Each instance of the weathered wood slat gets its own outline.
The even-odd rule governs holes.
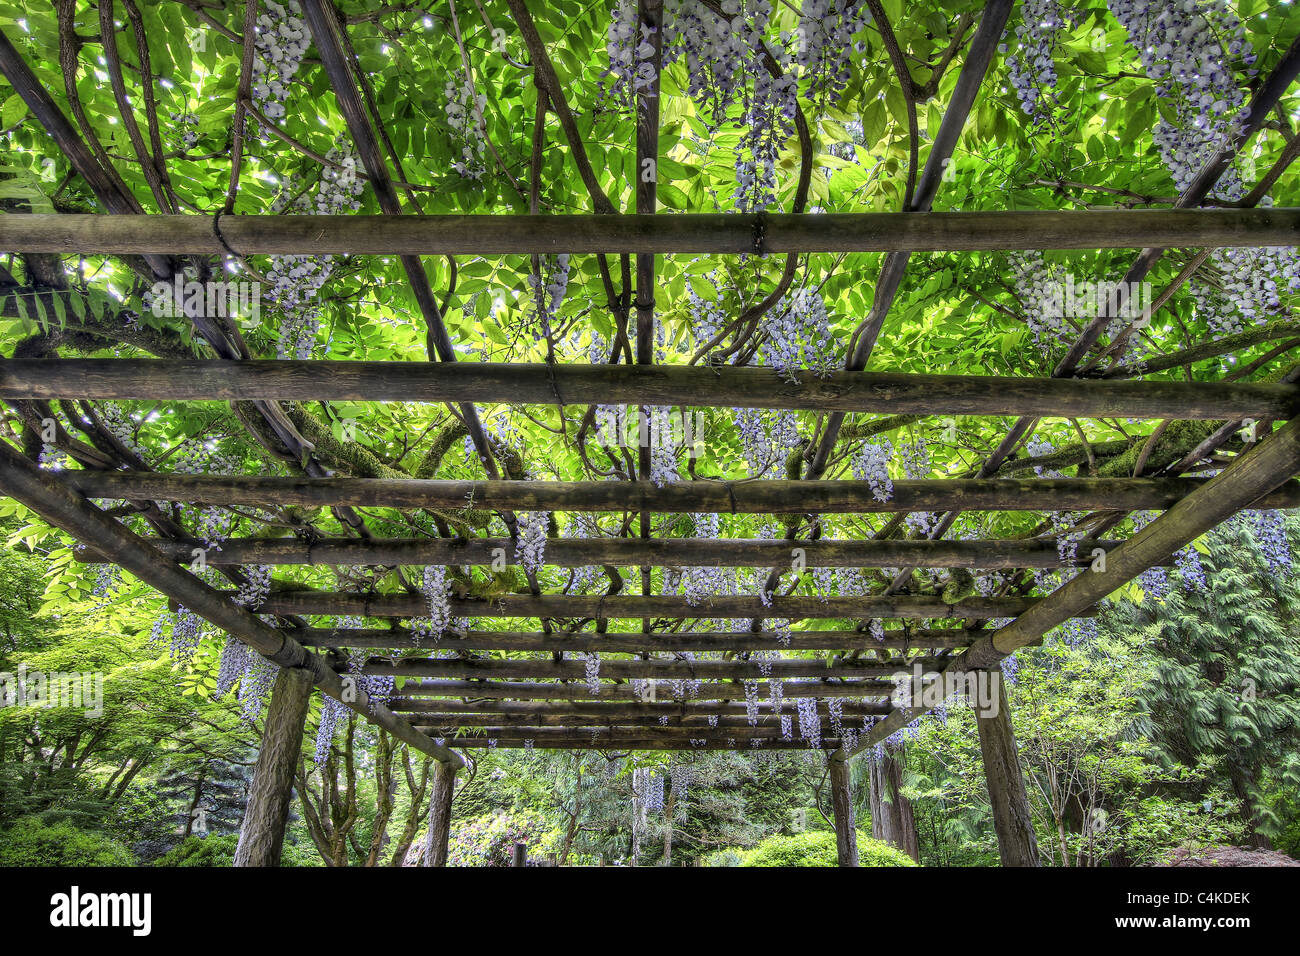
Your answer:
[[[716,739],[733,738],[739,740],[760,739],[765,740],[782,739],[782,729],[779,723],[751,727],[747,725],[713,729],[706,724],[700,727],[651,726],[633,727],[591,725],[580,722],[572,726],[542,726],[522,727],[517,725],[461,726],[445,726],[421,720],[418,725],[422,732],[434,737],[445,736],[461,736],[513,740],[534,739],[540,746],[545,741],[614,741],[630,738],[649,738],[668,741],[686,741],[692,739]]]
[[[592,716],[569,712],[539,716],[484,713],[462,714],[443,712],[413,712],[416,724],[437,729],[429,732],[436,736],[454,735],[458,728],[485,727],[510,727],[517,731],[529,727],[602,727],[610,729],[636,727],[670,727],[688,730],[746,728],[753,726],[768,729],[781,727],[781,715],[769,712],[757,715],[755,724],[751,726],[745,714],[711,715],[696,715]],[[818,711],[824,722],[829,713],[823,704]],[[793,705],[786,704],[784,716],[790,717],[793,712]],[[871,715],[879,715],[884,709],[877,707]]]
[[[584,683],[561,684],[557,683],[511,682],[495,680],[429,680],[421,682],[408,681],[400,690],[406,698],[445,697],[491,700],[541,700],[642,702],[630,684],[602,685],[599,694],[592,694]],[[888,698],[897,686],[889,680],[857,680],[832,682],[796,680],[783,682],[782,693],[783,698],[815,697]],[[689,702],[744,700],[744,689],[741,683],[707,682],[692,691]],[[651,686],[658,702],[669,701],[671,688],[662,682]],[[770,697],[766,681],[758,681],[760,701]]]
[[[458,736],[438,739],[446,746],[461,749],[613,750],[693,751],[742,750],[749,752],[760,752],[768,750],[809,750],[809,744],[803,740],[764,739],[756,742],[762,746],[754,746],[738,738],[701,738],[694,741],[650,737],[624,738],[616,740],[553,740],[529,742],[529,738],[519,737],[498,739],[481,736]],[[823,737],[820,743],[822,751],[840,750],[843,744],[838,738]]]
[[[841,371],[822,378],[807,374],[795,385],[770,368],[643,365],[581,365],[255,360],[248,361],[136,359],[12,359],[0,361],[0,399],[372,401],[405,401],[443,403],[698,405],[889,414],[1163,418],[1198,420],[1289,419],[1300,405],[1300,385],[989,377]]]
[[[575,253],[738,254],[751,253],[870,252],[1250,246],[1286,246],[1300,243],[1300,211],[1280,207],[1265,209],[1225,209],[936,212],[820,214],[748,214],[602,215],[469,215],[390,216],[234,215],[221,218],[219,239],[210,217],[194,215],[115,216],[64,214],[9,215],[0,221],[0,248],[12,251],[70,254],[120,254],[151,253],[224,255],[231,249],[241,254],[489,255]]]
[[[452,616],[475,618],[554,618],[638,619],[647,617],[744,619],[757,617],[790,619],[849,618],[901,618],[905,619],[988,618],[1015,617],[1031,605],[1032,600],[1016,597],[968,597],[948,605],[940,597],[900,595],[855,597],[774,596],[768,605],[757,597],[721,594],[693,606],[683,596],[595,595],[531,595],[509,594],[487,599],[450,598],[448,603]],[[427,603],[421,595],[398,594],[371,595],[310,591],[274,591],[254,610],[271,614],[418,618],[428,615]]]
[[[439,714],[451,717],[481,718],[501,723],[515,720],[544,722],[558,720],[561,726],[566,721],[618,722],[624,720],[657,722],[661,719],[683,722],[706,721],[710,718],[748,721],[747,704],[734,701],[669,701],[645,702],[632,700],[578,701],[555,702],[542,700],[487,700],[467,701],[450,699],[397,697],[389,702],[395,712],[429,715],[431,721]],[[845,719],[879,715],[888,711],[888,704],[881,701],[866,703],[854,700],[841,700],[840,709]],[[769,700],[765,698],[758,702],[758,719],[776,719]],[[824,716],[830,715],[827,701],[817,701],[818,712]]]
[[[544,564],[564,568],[601,566],[750,567],[800,563],[805,567],[872,568],[911,566],[930,568],[1054,568],[1088,566],[1093,548],[1108,550],[1121,543],[1117,540],[1085,540],[1078,543],[1075,558],[1061,560],[1055,538],[988,540],[841,540],[789,541],[762,539],[656,538],[645,539],[609,538],[550,538],[544,552]],[[510,538],[324,539],[309,541],[297,538],[236,538],[223,540],[219,548],[203,548],[205,562],[211,566],[268,565],[323,565],[327,566],[394,565],[446,565],[479,566],[518,563],[516,547]],[[160,552],[183,564],[193,561],[194,544],[163,539],[149,539]],[[89,563],[107,563],[108,558],[84,547],[77,549],[77,559]]]
[[[698,631],[694,632],[539,632],[478,631],[448,632],[440,638],[421,637],[408,629],[314,628],[289,630],[290,634],[304,646],[397,649],[411,647],[460,651],[588,651],[633,653],[663,651],[801,650],[948,649],[968,646],[975,634],[961,629],[917,629],[907,633],[897,629],[886,629],[882,641],[865,631],[847,630],[792,631],[786,642],[777,632]]]
[[[657,486],[647,481],[470,481],[193,475],[74,471],[64,474],[67,481],[85,496],[100,499],[150,500],[265,507],[353,505],[371,507],[455,509],[464,508],[564,511],[644,511],[658,513],[884,513],[959,510],[1164,510],[1204,484],[1208,478],[1118,478],[897,480],[889,501],[878,501],[869,483],[850,480],[814,481],[686,481]],[[1292,481],[1261,499],[1259,508],[1300,508],[1300,482]]]
[[[740,661],[656,659],[645,660],[625,659],[601,660],[600,679],[717,680],[721,679],[804,678],[844,679],[876,678],[883,679],[906,671],[914,662],[931,669],[939,663],[935,658],[921,658],[907,665],[873,662],[868,660],[850,661],[830,659],[782,659],[770,661]],[[362,666],[360,673],[384,676],[456,679],[495,678],[509,680],[584,679],[584,662],[579,660],[524,660],[493,658],[471,659],[403,659],[394,661],[372,658]]]

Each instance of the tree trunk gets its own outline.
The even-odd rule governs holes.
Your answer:
[[[976,708],[976,721],[1002,866],[1039,866],[1037,844],[1002,676],[999,671],[991,670],[987,672],[992,698],[988,709],[996,712],[986,716],[986,709]]]
[[[1259,829],[1260,819],[1255,806],[1253,774],[1237,765],[1230,765],[1229,774],[1235,794],[1241,802],[1240,817],[1246,826],[1246,836],[1248,845],[1260,849],[1273,850],[1272,841]]]
[[[919,843],[910,802],[902,793],[902,767],[893,750],[886,746],[879,758],[872,761],[870,768],[870,801],[872,817],[872,837],[899,848],[919,863]]]
[[[454,788],[456,770],[449,764],[439,761],[434,762],[424,859],[423,866],[445,867],[447,863],[451,816],[451,806]]]
[[[233,866],[279,866],[294,781],[313,684],[311,673],[303,668],[280,668],[274,684],[247,805],[233,862]]]
[[[830,760],[829,774],[833,812],[837,841],[837,856],[839,866],[857,867],[859,862],[853,795],[851,768],[847,761],[834,754]]]
[[[195,812],[202,798],[202,790],[205,776],[202,771],[199,775],[194,787],[192,798],[187,809],[187,816],[182,836],[182,840],[189,838],[193,832],[193,827]]]
[[[660,865],[667,867],[672,865],[673,838],[675,825],[674,821],[676,802],[676,792],[670,788],[669,794],[664,806],[665,825],[663,854]]]

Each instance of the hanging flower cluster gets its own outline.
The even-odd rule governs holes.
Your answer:
[[[886,502],[893,497],[893,485],[889,474],[888,467],[893,454],[893,447],[888,439],[883,439],[878,443],[866,443],[857,452],[850,463],[855,480],[869,482],[873,496],[877,501]]]
[[[261,715],[266,701],[270,694],[279,669],[277,665],[258,654],[250,654],[248,667],[240,681],[239,690],[239,700],[243,717],[247,722],[252,723]]]
[[[331,697],[323,697],[322,702],[321,713],[314,747],[313,760],[318,765],[323,764],[329,757],[331,746],[339,720],[343,716],[347,709],[345,705]]]
[[[438,640],[451,625],[451,615],[449,599],[451,584],[447,576],[447,567],[439,565],[425,567],[422,572],[421,591],[426,603],[427,618],[419,620],[413,620],[411,626],[412,632],[419,637]]]
[[[799,731],[801,739],[806,740],[810,749],[819,749],[821,744],[821,721],[816,698],[808,697],[802,697],[797,700],[797,710],[799,721]]]
[[[566,293],[569,276],[569,257],[566,253],[553,256],[541,256],[541,274],[530,274],[528,280],[532,293],[532,302],[538,328],[533,331],[534,339],[543,338],[550,338],[552,324]]]
[[[1211,253],[1210,262],[1218,273],[1218,282],[1194,281],[1190,282],[1190,293],[1196,305],[1196,312],[1206,323],[1212,337],[1216,339],[1244,331],[1244,319],[1260,324],[1283,311],[1279,291],[1284,288],[1288,293],[1300,292],[1300,255],[1295,247],[1241,248],[1243,247],[1218,248]]]
[[[267,0],[257,19],[252,76],[252,97],[260,112],[272,121],[283,119],[286,113],[284,103],[287,98],[289,86],[310,46],[310,33],[304,19],[298,0],[287,0],[283,3]]]
[[[549,511],[522,513],[519,517],[519,533],[516,545],[516,556],[522,566],[530,573],[535,573],[543,566],[549,519]]]
[[[478,126],[477,118],[486,109],[487,101],[485,94],[476,92],[472,83],[462,70],[457,70],[444,85],[445,115],[453,134],[454,145],[460,147],[461,157],[452,161],[452,168],[464,178],[477,181],[486,173],[485,153],[486,149],[485,141]]]
[[[1007,67],[1011,82],[1024,113],[1037,123],[1047,121],[1055,104],[1054,90],[1058,81],[1053,57],[1058,35],[1065,25],[1065,16],[1059,0],[1026,0],[1021,5],[1021,22],[1015,27],[1016,47],[1010,51],[1007,43],[999,44],[999,52],[1007,54]]]
[[[320,308],[316,301],[318,294],[333,273],[335,256],[289,255],[272,255],[266,276],[269,286],[263,294],[266,305],[279,311],[281,318],[277,358],[308,360],[313,355],[320,325]],[[309,213],[320,215],[335,215],[360,209],[359,197],[364,189],[357,158],[345,141],[341,138],[325,155],[329,162],[322,167],[321,178],[314,191],[298,192],[294,177],[288,180],[272,205],[272,212]]]
[[[1159,94],[1172,105],[1173,122],[1162,115],[1152,136],[1180,191],[1186,189],[1213,156],[1232,142],[1239,131],[1246,94],[1231,63],[1234,59],[1253,73],[1255,58],[1232,6],[1227,0],[1182,0],[1172,3],[1149,0],[1108,0],[1109,9],[1128,33],[1130,43]],[[1245,193],[1239,174],[1230,168],[1220,179],[1213,192],[1218,198],[1237,200]]]
[[[1063,270],[1059,265],[1047,266],[1040,251],[1031,251],[1009,255],[1010,276],[1016,295],[1024,310],[1024,316],[1035,344],[1045,356],[1065,341],[1070,329],[1065,319],[1061,296]]]
[[[832,349],[827,346],[834,341],[825,304],[819,292],[814,289],[798,289],[776,307],[769,318],[766,338],[760,352],[765,364],[777,370],[781,377],[798,385],[797,370],[808,369],[819,377],[825,377],[832,373],[838,365]]]
[[[255,565],[242,568],[246,580],[239,586],[235,599],[236,603],[246,608],[253,609],[259,608],[269,595],[271,587],[271,567],[266,565]]]
[[[863,0],[803,0],[800,9],[797,29],[793,37],[782,37],[788,42],[793,41],[794,49],[790,59],[807,83],[809,100],[822,109],[834,104],[849,83],[851,54],[865,52],[865,44],[853,40],[871,23],[871,16]]]

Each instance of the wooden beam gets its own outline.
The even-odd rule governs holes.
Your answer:
[[[694,741],[648,737],[590,740],[550,740],[529,742],[531,738],[488,738],[480,736],[456,736],[442,739],[447,746],[459,749],[613,750],[624,751],[640,750],[651,751],[702,751],[731,750],[749,752],[759,752],[771,750],[810,750],[809,743],[803,740],[722,738],[713,739],[698,738]],[[842,744],[838,738],[822,738],[818,750],[833,751],[840,749]]]
[[[670,725],[687,726],[714,718],[724,727],[724,721],[740,721],[747,725],[749,711],[745,703],[737,701],[675,701],[603,700],[558,702],[539,700],[459,700],[402,697],[393,699],[391,704],[395,711],[420,715],[417,720],[436,723],[439,718],[481,720],[499,723],[512,722],[565,725],[583,721],[595,723],[654,722],[667,718]],[[856,718],[879,715],[888,711],[888,704],[880,701],[868,703],[854,700],[841,700],[839,707],[843,718]],[[759,701],[757,718],[760,722],[777,719],[769,700],[765,698]],[[830,711],[827,701],[818,700],[817,707],[821,715],[828,716]]]
[[[462,698],[466,700],[563,701],[595,701],[642,702],[630,684],[602,685],[599,694],[593,694],[584,683],[527,683],[498,680],[438,680],[419,682],[408,681],[401,689],[403,697]],[[782,698],[813,697],[819,698],[844,697],[871,699],[888,698],[896,689],[895,682],[882,680],[853,680],[836,682],[810,681],[785,681],[782,686]],[[744,699],[744,687],[739,683],[707,682],[691,692],[689,701],[735,701]],[[647,693],[655,692],[661,703],[669,701],[671,688],[651,683]],[[770,698],[770,688],[765,680],[756,683],[760,701]]]
[[[600,666],[600,679],[717,680],[761,679],[769,676],[780,679],[801,678],[884,678],[907,671],[914,663],[930,669],[936,665],[936,659],[925,658],[896,664],[862,660],[846,661],[839,659],[782,659],[766,661],[737,661],[658,659],[602,659]],[[418,677],[465,679],[492,678],[523,680],[552,679],[583,680],[585,665],[581,660],[527,660],[492,658],[467,659],[451,658],[426,659],[412,658],[389,661],[373,657],[360,669],[363,674],[409,678]]]
[[[778,740],[782,739],[782,728],[779,723],[756,726],[743,726],[715,729],[708,726],[686,727],[652,725],[628,727],[624,726],[590,725],[580,721],[573,725],[561,726],[521,726],[517,725],[444,727],[428,722],[420,721],[419,728],[432,736],[473,737],[506,740],[532,739],[539,743],[554,741],[615,741],[628,738],[635,738],[685,742],[694,739]]]
[[[162,501],[266,507],[289,505],[328,507],[343,504],[370,507],[461,509],[465,508],[564,511],[687,513],[894,513],[952,510],[1029,511],[1164,510],[1206,483],[1206,478],[1117,478],[896,480],[889,501],[878,501],[868,481],[682,481],[658,487],[647,481],[473,481],[154,474],[72,470],[64,475],[66,481],[88,498]],[[1260,508],[1300,508],[1300,483],[1292,481],[1261,500]]]
[[[564,568],[611,566],[712,567],[752,567],[799,562],[810,568],[895,568],[902,567],[989,569],[1087,567],[1093,548],[1113,549],[1119,540],[1080,540],[1073,558],[1061,559],[1055,538],[988,540],[800,540],[677,538],[636,539],[604,537],[600,538],[550,538],[545,547],[544,564]],[[312,541],[296,538],[231,538],[203,551],[209,566],[274,565],[373,566],[418,565],[481,566],[518,563],[516,545],[510,538],[320,539]],[[194,543],[154,538],[149,542],[168,558],[187,564],[193,560]],[[77,559],[89,563],[106,563],[109,559],[87,548],[78,548]]]
[[[0,492],[18,501],[52,524],[104,554],[112,554],[120,567],[238,639],[281,667],[308,669],[319,689],[424,754],[459,765],[464,761],[456,753],[435,744],[377,702],[368,700],[366,693],[345,687],[341,679],[327,666],[323,657],[310,653],[295,640],[236,605],[228,598],[156,552],[146,541],[98,509],[66,485],[59,476],[40,468],[5,443],[0,441]]]
[[[974,638],[974,633],[963,629],[887,629],[880,641],[867,632],[848,629],[836,630],[792,631],[787,640],[775,632],[696,631],[668,632],[595,632],[485,631],[447,632],[440,638],[423,637],[407,629],[315,628],[290,630],[290,635],[306,647],[331,647],[399,649],[408,647],[460,651],[583,651],[637,653],[661,651],[815,650],[932,649],[966,648]]]
[[[279,866],[284,836],[292,801],[294,783],[313,683],[310,671],[298,668],[281,668],[276,677],[266,715],[262,738],[233,861],[233,867]]]
[[[963,415],[1212,420],[1255,418],[1289,419],[1300,405],[1300,384],[1019,378],[840,371],[823,378],[809,375],[795,385],[770,368],[645,365],[579,365],[387,362],[320,360],[12,359],[0,361],[0,399],[356,401],[398,401],[467,403],[676,405],[855,412],[879,414]]]
[[[684,596],[598,595],[534,595],[508,594],[487,599],[450,597],[448,604],[452,617],[515,618],[553,618],[636,619],[645,617],[739,619],[762,617],[794,620],[832,618],[974,619],[1014,617],[1027,609],[1033,601],[1018,597],[968,597],[949,604],[940,597],[903,595],[823,598],[799,595],[776,595],[767,605],[757,596],[719,595],[692,606]],[[272,592],[257,608],[258,613],[282,615],[321,614],[325,615],[402,618],[421,618],[428,615],[427,601],[419,594],[359,594],[288,590]]]
[[[228,254],[371,255],[650,254],[717,254],[1098,249],[1156,247],[1289,246],[1300,242],[1300,210],[1278,207],[1263,209],[1100,209],[1081,211],[1005,211],[805,214],[544,215],[234,215],[222,217],[219,239],[210,217],[198,215],[146,215],[113,217],[89,214],[12,214],[0,219],[0,248],[22,253],[223,255]],[[762,247],[756,246],[756,227],[761,223]]]
[[[620,717],[588,716],[578,713],[568,713],[540,716],[484,713],[468,714],[434,712],[419,712],[411,719],[433,737],[455,735],[460,728],[496,728],[509,727],[518,730],[529,727],[587,727],[624,728],[635,727],[654,728],[667,727],[683,729],[698,737],[697,730],[726,729],[729,736],[745,736],[730,733],[731,729],[748,731],[756,728],[781,729],[781,715],[770,711],[757,715],[752,725],[744,714],[710,716],[700,715],[684,716],[667,714]],[[823,719],[830,715],[822,704],[818,709]],[[787,719],[793,714],[792,706],[787,704],[784,715]],[[488,737],[494,734],[482,730]]]

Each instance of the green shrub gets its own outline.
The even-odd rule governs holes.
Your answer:
[[[190,836],[155,861],[152,865],[162,867],[203,867],[222,868],[231,866],[238,841],[238,834],[225,834],[205,837]],[[281,866],[289,867],[322,865],[319,858],[312,850],[286,843],[282,849]]]
[[[510,867],[516,841],[527,844],[529,857],[534,859],[539,855],[555,850],[554,837],[542,815],[531,811],[516,811],[511,813],[501,812],[455,823],[451,830],[448,851],[448,865],[455,867],[469,866]]]
[[[726,848],[706,854],[699,859],[700,866],[711,867],[743,867],[746,853],[743,849],[735,848]]]
[[[0,832],[0,867],[68,867],[131,866],[136,862],[129,849],[122,843],[96,831],[80,829],[65,820],[47,825],[36,816],[17,819],[8,829]]]
[[[916,862],[904,852],[889,844],[866,837],[859,830],[858,839],[860,866],[918,866]]]
[[[744,860],[739,865],[749,867],[828,867],[837,865],[836,834],[826,831],[807,831],[793,836],[774,836],[766,838],[744,856]],[[916,866],[915,862],[905,854],[890,845],[868,838],[860,830],[858,834],[859,858],[861,866]]]

